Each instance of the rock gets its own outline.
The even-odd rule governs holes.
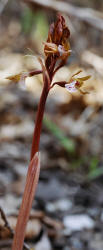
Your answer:
[[[46,207],[47,211],[52,212],[59,211],[64,212],[70,210],[72,207],[72,202],[70,200],[66,199],[62,199],[58,200],[54,202],[50,203],[52,202],[47,203]]]
[[[48,182],[45,182],[45,183],[41,181],[39,181],[39,184],[37,190],[36,196],[37,198],[42,200],[45,201],[51,201],[59,199],[67,196],[68,194],[68,190],[66,185],[64,186],[65,185],[61,185],[61,183],[56,179],[52,179]]]
[[[79,215],[71,215],[65,216],[63,222],[65,227],[71,231],[71,232],[76,231],[80,231],[84,229],[92,229],[94,226],[94,222],[88,215],[84,214],[79,214],[81,215],[77,214]]]

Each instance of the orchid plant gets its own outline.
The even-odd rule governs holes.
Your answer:
[[[7,77],[7,79],[17,82],[23,80],[27,77],[30,77],[39,74],[43,74],[43,88],[40,100],[38,107],[37,115],[35,124],[33,138],[31,152],[31,157],[27,175],[25,187],[21,206],[17,222],[14,239],[13,241],[12,250],[23,250],[23,245],[25,234],[26,226],[29,216],[31,207],[39,177],[40,165],[39,147],[43,116],[44,114],[45,105],[49,92],[55,85],[59,85],[59,86],[64,88],[71,93],[77,91],[79,91],[84,94],[85,93],[82,89],[83,83],[91,77],[89,75],[84,77],[79,78],[78,75],[81,71],[76,72],[67,82],[65,81],[53,82],[54,76],[57,71],[66,64],[67,60],[71,53],[69,41],[70,33],[69,29],[66,25],[64,17],[62,15],[58,14],[56,23],[51,24],[48,34],[47,42],[44,42],[44,61],[40,58],[38,58],[41,66],[41,70],[35,70],[28,72],[22,72],[19,74]]]

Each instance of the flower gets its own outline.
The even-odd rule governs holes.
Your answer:
[[[23,71],[17,74],[11,75],[6,77],[5,79],[9,80],[15,83],[22,83],[22,85],[25,85],[25,80],[27,77],[31,77],[42,73],[44,72],[41,70],[34,70],[27,72],[23,72]]]
[[[21,72],[19,73],[14,75],[8,76],[7,75],[6,79],[16,82],[15,83],[21,82],[20,81],[25,79],[25,78],[29,76],[29,73],[27,72]]]
[[[56,73],[57,70],[64,65],[67,59],[70,54],[71,50],[70,49],[70,45],[68,39],[70,35],[70,32],[67,26],[66,25],[65,20],[63,16],[59,14],[57,19],[56,23],[52,23],[49,30],[48,35],[47,41],[44,44],[44,52],[46,57],[45,64],[50,77],[54,75],[53,72]],[[61,61],[57,67],[57,69],[54,69],[56,63],[59,58]]]
[[[56,55],[58,58],[63,57],[67,57],[70,53],[70,45],[68,41],[69,35],[70,37],[70,32],[67,26],[66,26],[64,17],[59,14],[56,23],[51,24],[48,35],[47,42],[43,44],[45,44],[44,48],[44,52],[46,56],[46,57],[52,54],[52,55]]]
[[[81,88],[83,85],[85,80],[86,82],[91,76],[90,75],[83,77],[80,78],[78,77],[75,78],[74,76],[79,74],[81,71],[81,70],[77,72],[71,77],[71,78],[68,83],[65,84],[65,88],[71,93],[76,92],[78,89],[82,94],[89,93],[87,91],[83,91]]]
[[[84,94],[88,93],[88,92],[81,89],[81,88],[84,83],[84,81],[88,80],[91,76],[90,75],[83,77],[80,78],[78,77],[75,78],[74,76],[75,76],[82,72],[82,70],[79,70],[79,71],[72,75],[72,76],[68,82],[64,81],[61,81],[52,83],[51,88],[52,88],[56,85],[58,85],[62,87],[67,89],[70,93],[76,92],[78,89],[80,93]]]

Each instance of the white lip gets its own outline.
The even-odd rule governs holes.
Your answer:
[[[76,86],[75,88],[76,82],[76,80],[72,81],[71,83],[65,84],[65,88],[71,93],[78,91],[77,90]]]

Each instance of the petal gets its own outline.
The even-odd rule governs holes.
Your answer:
[[[54,27],[54,23],[53,22],[50,26],[50,29],[49,29],[47,42],[52,42],[53,40]]]
[[[71,83],[67,84],[65,84],[65,88],[71,93],[78,91],[77,90],[76,85],[76,81],[72,81]]]
[[[69,55],[71,51],[72,50],[65,50],[65,47],[61,45],[58,46],[58,51],[60,55],[60,57],[65,57]]]
[[[52,50],[57,50],[57,45],[55,43],[43,42],[44,45],[48,47],[46,48],[54,49]]]
[[[16,83],[20,81],[22,73],[18,73],[20,74],[17,74],[6,77],[6,79],[16,82]]]
[[[73,77],[81,73],[83,71],[81,70],[78,71],[71,76]]]
[[[52,54],[57,53],[58,53],[58,49],[57,45],[53,43],[43,42],[45,46],[44,47],[44,52],[47,57],[50,53]]]
[[[63,57],[64,51],[65,51],[63,46],[61,45],[58,46],[58,51],[61,57],[62,55]]]
[[[84,95],[85,94],[89,94],[89,92],[81,89],[78,89],[80,93]]]
[[[18,74],[12,75],[5,78],[12,81],[14,81],[16,83],[20,82],[25,79],[25,78],[33,75],[33,73],[33,71],[29,71],[31,72],[21,72]],[[32,75],[28,75],[31,74],[32,74]],[[41,71],[40,70],[40,72],[41,72]]]
[[[91,75],[89,75],[84,77],[78,78],[78,80],[83,81],[85,81],[91,78]]]
[[[63,31],[63,22],[65,22],[64,18],[59,14],[57,20],[55,24],[54,30],[54,34],[53,39],[54,43],[58,44],[59,46],[62,37]]]

